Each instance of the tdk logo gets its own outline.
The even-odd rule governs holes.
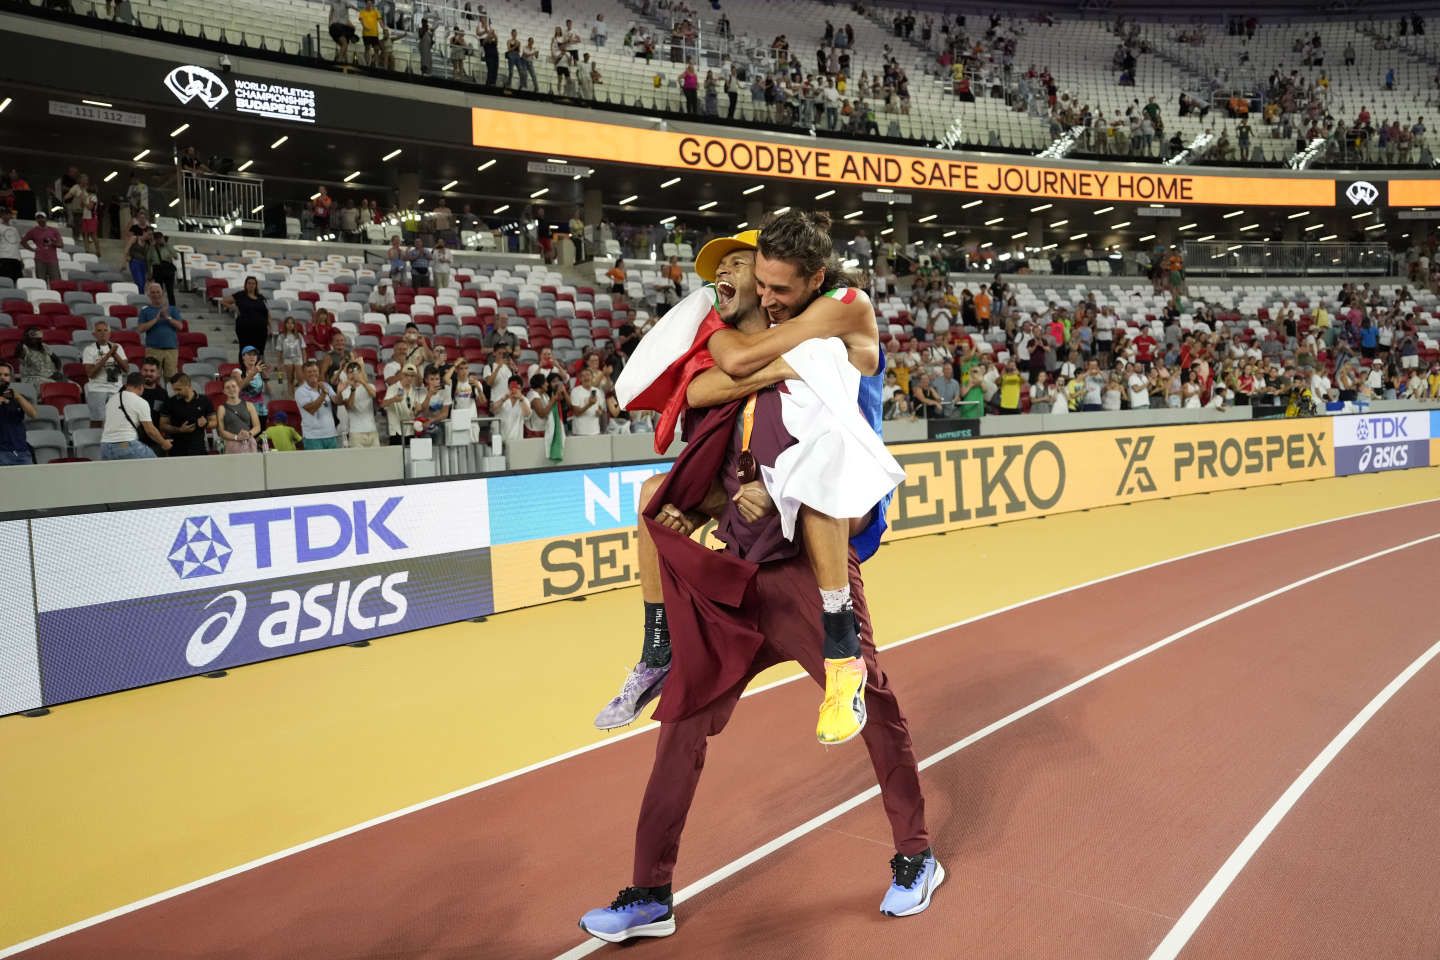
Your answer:
[[[1355,435],[1358,442],[1409,439],[1405,417],[1372,417],[1361,419],[1356,425]]]
[[[184,520],[169,553],[168,560],[181,580],[224,573],[233,550],[214,520],[209,517],[192,517]]]
[[[408,547],[386,524],[403,497],[389,497],[371,514],[368,502],[358,499],[347,506],[328,503],[237,512],[226,515],[226,522],[233,535],[237,527],[249,527],[254,545],[254,566],[258,571],[273,567],[278,544],[293,545],[294,561],[300,564],[331,560],[347,553],[362,557],[381,545],[397,551]],[[185,519],[167,558],[179,577],[185,579],[223,574],[234,551],[215,517],[194,517]]]

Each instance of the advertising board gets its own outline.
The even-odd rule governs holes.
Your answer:
[[[32,521],[39,654],[44,702],[54,703],[489,614],[494,609],[490,577],[489,518],[484,479],[450,483],[328,492],[250,501],[234,501],[39,518]]]
[[[35,627],[34,587],[30,557],[30,542],[27,521],[2,521],[0,525],[0,556],[5,558],[0,564],[0,715],[32,709],[42,704]]]
[[[1133,171],[1023,165],[945,157],[879,153],[831,148],[809,141],[779,142],[685,133],[476,107],[472,109],[472,143],[480,147],[551,155],[563,143],[566,156],[626,164],[861,186],[1125,203],[1163,203],[1333,207],[1336,202],[1336,180],[1323,177],[1258,177],[1199,175],[1162,169]]]
[[[1381,472],[1428,466],[1433,462],[1430,457],[1431,437],[1431,414],[1424,412],[1389,413],[1335,417],[1335,452],[1336,476]]]

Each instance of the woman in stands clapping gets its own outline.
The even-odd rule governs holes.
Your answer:
[[[218,432],[224,444],[226,454],[257,452],[257,438],[261,430],[259,416],[253,404],[241,398],[239,379],[232,376],[224,381],[224,402],[218,416]]]
[[[236,319],[236,332],[242,358],[246,348],[252,348],[262,357],[269,337],[270,317],[267,300],[259,290],[258,279],[252,276],[245,279],[242,291],[232,296],[228,295],[221,299],[221,307],[233,312]]]

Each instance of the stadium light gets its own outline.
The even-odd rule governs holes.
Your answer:
[[[750,195],[765,189],[765,184],[757,184],[742,191],[742,195]]]
[[[343,182],[347,183],[351,183],[361,175],[361,171],[356,170],[344,178]]]
[[[879,232],[879,236],[885,236],[893,233],[893,227],[887,227]]]
[[[476,167],[477,172],[483,172],[493,166],[497,161],[495,157]]]
[[[1351,219],[1355,220],[1367,218],[1374,215],[1375,211],[1371,210],[1352,215]]]
[[[138,162],[144,159],[151,152],[149,148],[146,148],[132,158],[132,162]]]
[[[718,201],[712,200],[701,205],[696,209],[702,212],[713,208],[718,205]]]
[[[845,220],[850,220],[858,217],[863,214],[863,210],[858,210],[845,214],[843,218]]]
[[[1178,231],[1182,232],[1190,230],[1196,228],[1198,225],[1198,223],[1193,222],[1182,226],[1178,228]]]
[[[659,221],[660,224],[665,225],[673,222],[677,219],[674,215],[664,218]]]
[[[955,230],[949,230],[942,234],[942,238],[948,238],[956,235],[957,231]]]
[[[1049,223],[1050,228],[1056,228],[1064,226],[1069,223],[1068,218]]]
[[[1240,228],[1240,232],[1246,232],[1257,229],[1261,226],[1259,223],[1253,223]]]
[[[104,108],[113,108],[113,104],[108,102],[86,99],[81,99],[83,104]]]
[[[459,183],[458,179],[453,179],[442,187],[442,191],[446,191],[450,190],[455,187]]]
[[[833,189],[829,189],[814,196],[816,200],[821,200],[826,199],[832,196],[837,192]]]
[[[1145,242],[1156,239],[1156,234],[1151,234],[1140,237],[1137,242]]]
[[[938,214],[931,214],[926,216],[919,218],[916,222],[921,224],[929,222],[938,218]]]
[[[1011,240],[1018,239],[1022,239],[1028,237],[1028,231],[1023,231],[1018,233],[1011,235]]]
[[[982,204],[984,200],[976,199],[961,205],[961,209],[969,209]]]
[[[402,149],[400,148],[396,148],[382,157],[382,162],[387,162],[402,154]]]
[[[979,249],[989,249],[993,247],[993,242],[989,242],[987,241],[979,246]]]
[[[1316,223],[1318,224],[1313,224],[1304,228],[1304,232],[1311,232],[1316,230],[1323,229],[1325,225],[1322,223]]]
[[[1222,219],[1231,219],[1241,215],[1245,212],[1242,208],[1241,210],[1232,211],[1223,215]]]
[[[530,199],[537,199],[543,196],[549,192],[549,187],[544,187],[530,194]]]
[[[1034,213],[1042,212],[1053,207],[1053,203],[1046,203],[1030,208],[1029,212]]]
[[[244,172],[250,168],[254,163],[253,159],[244,161],[244,163],[237,167],[237,172]]]
[[[103,178],[102,182],[107,183],[114,179],[114,178],[118,176],[118,170],[112,170]]]
[[[1003,217],[999,217],[989,220],[985,221],[984,226],[993,226],[1002,223],[1004,219]]]
[[[1215,239],[1215,234],[1211,234],[1203,237],[1198,238],[1198,242],[1205,242],[1210,241]]]
[[[190,125],[188,122],[182,124],[171,132],[170,136],[172,139],[177,137],[189,129]]]
[[[1073,241],[1080,240],[1084,239],[1088,237],[1088,233],[1082,233],[1077,234],[1069,236],[1069,240]]]
[[[277,149],[288,141],[288,135],[283,135],[270,145],[270,149]]]
[[[746,229],[748,226],[748,221],[743,221],[737,224],[737,231]]]
[[[1110,229],[1115,230],[1119,230],[1130,226],[1132,222],[1127,220],[1112,224]]]
[[[1099,215],[1111,212],[1115,209],[1113,205],[1097,209],[1092,213],[1098,216]]]
[[[666,189],[680,182],[682,178],[678,177],[674,177],[664,182],[660,185],[660,189]]]
[[[510,209],[510,204],[503,204],[492,210],[492,215],[499,215]]]
[[[1305,211],[1298,212],[1287,216],[1287,220],[1295,220],[1309,215],[1311,211],[1307,210]]]
[[[631,195],[619,201],[619,205],[627,205],[633,202],[638,199],[638,195]]]
[[[0,113],[2,113],[10,106],[13,101],[13,98],[8,96],[2,101],[0,101]]]
[[[1367,232],[1385,228],[1386,224],[1382,222],[1368,226],[1363,229]]]
[[[774,212],[774,216],[781,216],[787,213],[792,209],[788,206],[783,207],[777,208]]]
[[[1318,242],[1325,242],[1333,240],[1337,238],[1337,234],[1331,234],[1318,238]]]

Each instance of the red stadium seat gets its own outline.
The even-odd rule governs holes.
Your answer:
[[[62,372],[66,379],[83,387],[87,380],[85,364],[78,362],[70,362],[62,365]]]
[[[43,302],[38,305],[37,313],[41,315],[64,315],[69,313],[69,309],[68,305],[62,303],[48,302]]]
[[[481,364],[485,362],[485,352],[483,348],[477,347],[462,347],[461,352],[464,359],[473,365]]]
[[[297,300],[306,301],[313,303],[318,303],[319,299],[319,294],[314,291],[300,291],[297,295]]]
[[[379,338],[384,336],[384,329],[382,325],[374,323],[361,323],[357,325],[357,334],[361,336],[371,336]]]
[[[399,335],[383,335],[381,339],[382,348],[387,349],[393,348],[396,344],[400,343],[403,337]]]
[[[69,331],[83,330],[87,327],[83,318],[71,315],[65,314],[51,317],[51,326],[54,328]]]
[[[111,339],[122,346],[125,350],[128,356],[138,362],[144,353],[140,335],[134,330],[112,330]]]
[[[78,283],[79,290],[93,294],[105,292],[109,292],[109,284],[101,281],[82,281]]]
[[[436,316],[454,315],[454,308],[448,304],[437,304],[435,308]]]
[[[343,294],[348,294],[350,288],[349,285],[338,283],[332,283],[328,285],[328,292],[337,292]]]
[[[35,312],[33,306],[28,300],[18,299],[7,299],[0,302],[0,312],[9,314],[13,317],[19,314],[32,314]]]
[[[414,295],[419,296],[427,296],[433,299],[437,294],[437,289],[432,287],[423,287],[414,289]]]
[[[191,333],[187,332],[178,334],[179,343],[182,348],[188,346],[199,348],[208,346],[208,338],[206,334],[202,333]]]
[[[298,405],[292,400],[270,400],[268,407],[268,416],[273,418],[273,414],[282,412],[286,414],[290,426],[299,431],[300,427],[300,411]]]
[[[137,307],[132,305],[112,305],[108,308],[107,313],[110,317],[122,320],[127,320],[138,316],[139,311]]]
[[[49,282],[49,287],[52,291],[62,293],[62,294],[76,291],[78,287],[77,281],[65,280],[53,280]]]
[[[84,402],[82,390],[78,385],[68,382],[42,384],[39,391],[39,397],[41,404],[50,405],[62,410],[69,404],[78,404]]]
[[[49,328],[45,328],[43,334],[43,339],[46,344],[55,345],[70,345],[71,341],[71,334],[68,330]]]

